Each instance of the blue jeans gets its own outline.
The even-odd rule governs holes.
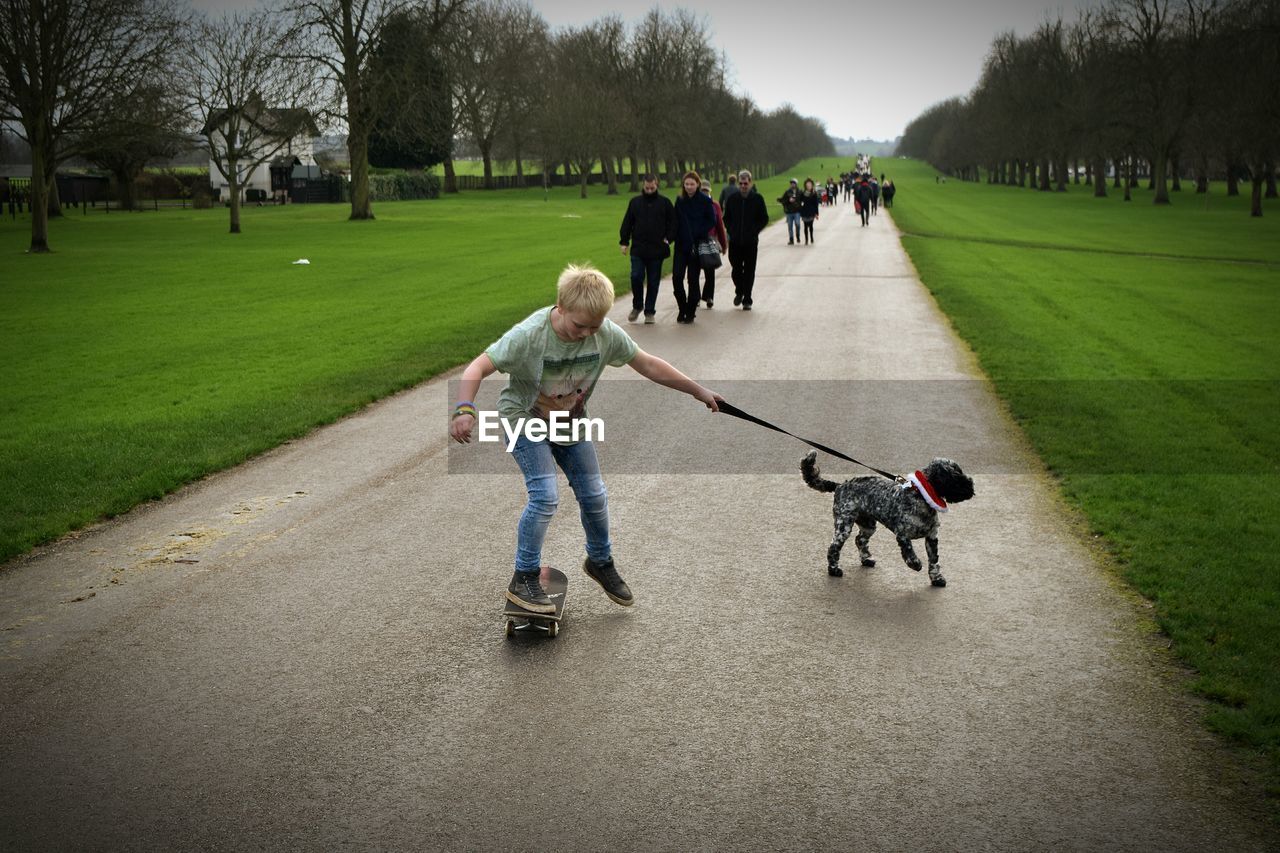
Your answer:
[[[593,444],[589,440],[570,445],[557,445],[547,441],[532,442],[521,433],[512,451],[512,455],[523,473],[529,500],[519,520],[515,570],[531,572],[540,570],[542,549],[550,522],[558,506],[557,464],[566,475],[579,505],[582,524],[586,535],[586,552],[594,562],[604,562],[611,558],[607,497]]]
[[[802,218],[800,212],[786,214],[786,219],[789,241],[802,239]]]
[[[632,306],[635,311],[643,310],[645,315],[654,315],[656,311],[656,302],[660,283],[663,258],[643,259],[632,254],[631,259],[631,280],[633,299]]]

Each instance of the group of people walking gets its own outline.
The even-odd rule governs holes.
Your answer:
[[[679,323],[693,323],[700,305],[714,307],[716,266],[703,266],[699,251],[710,240],[722,254],[727,252],[735,292],[734,305],[751,311],[759,235],[769,221],[763,199],[755,189],[752,173],[744,170],[732,177],[717,201],[711,197],[712,186],[692,170],[684,174],[680,193],[674,203],[658,193],[658,179],[650,173],[643,176],[642,193],[630,201],[620,228],[620,250],[631,257],[632,308],[627,318],[634,323],[643,313],[645,324],[654,324],[663,261],[672,256],[673,288],[677,303]]]
[[[646,325],[656,322],[656,305],[664,260],[671,256],[673,289],[678,309],[677,323],[692,324],[700,306],[714,307],[717,258],[705,265],[702,258],[717,250],[727,254],[735,293],[733,305],[751,311],[760,234],[770,221],[763,198],[755,187],[752,173],[746,170],[730,176],[718,199],[712,197],[712,185],[693,170],[683,175],[680,192],[674,203],[659,193],[657,176],[644,174],[641,194],[630,200],[619,233],[621,253],[631,257],[632,308],[627,317],[633,323],[643,315]],[[864,227],[877,209],[881,196],[890,208],[894,190],[891,180],[875,180],[866,167],[859,173],[841,173],[841,185],[831,178],[821,189],[812,178],[806,178],[802,187],[794,177],[778,200],[787,221],[788,245],[815,243],[814,226],[823,204],[834,205],[840,185],[845,187],[846,201],[852,196]]]

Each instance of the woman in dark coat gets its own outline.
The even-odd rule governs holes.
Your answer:
[[[701,192],[701,177],[695,172],[691,171],[684,174],[682,190],[675,203],[677,224],[676,241],[673,254],[673,287],[679,311],[677,323],[693,323],[700,298],[700,293],[696,277],[688,274],[690,265],[699,265],[696,253],[696,243],[704,238],[716,227],[717,221],[712,200]],[[685,283],[687,277],[689,282],[689,290],[686,294]]]
[[[820,196],[816,189],[814,179],[806,178],[804,188],[800,196],[801,204],[801,216],[803,225],[804,241],[806,245],[815,242],[814,237],[813,223],[819,215],[819,208]]]

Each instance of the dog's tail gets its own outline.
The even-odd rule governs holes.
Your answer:
[[[816,451],[811,451],[801,462],[801,471],[805,482],[809,487],[821,492],[834,492],[839,485],[835,482],[821,478],[816,463]]]

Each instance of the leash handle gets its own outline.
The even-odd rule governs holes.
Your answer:
[[[779,432],[794,438],[816,449],[833,456],[868,469],[895,482],[904,482],[903,478],[855,459],[839,451],[797,435],[769,422],[750,414],[726,401],[722,400],[717,403],[719,411],[774,431]]]

